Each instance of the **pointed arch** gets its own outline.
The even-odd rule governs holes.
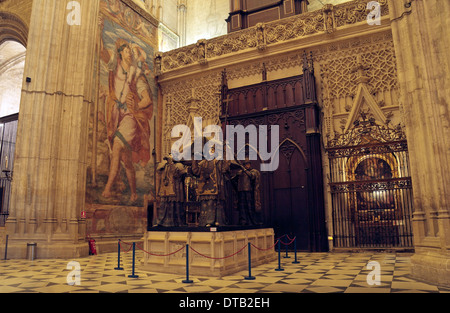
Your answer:
[[[275,153],[279,153],[279,151],[282,147],[284,145],[288,143],[292,144],[300,153],[302,156],[304,160],[305,164],[308,164],[307,158],[305,153],[304,151],[296,142],[289,138],[286,138],[280,143]]]

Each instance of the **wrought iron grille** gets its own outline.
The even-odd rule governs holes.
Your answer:
[[[4,227],[9,214],[9,206],[11,190],[11,182],[13,174],[12,170],[14,161],[15,146],[17,133],[18,117],[18,113],[4,118],[0,118],[0,227]]]
[[[401,140],[382,142],[375,134],[377,125],[364,120],[365,124],[356,124],[358,140],[351,140],[346,136],[347,145],[343,146],[336,141],[332,147],[328,148],[328,154],[330,162],[330,182],[333,216],[333,238],[334,248],[413,248],[413,240],[411,220],[413,209],[412,187],[409,166],[407,143],[403,136],[390,137]],[[357,145],[349,146],[348,142],[357,142]]]

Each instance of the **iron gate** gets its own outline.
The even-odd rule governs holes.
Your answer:
[[[328,151],[330,163],[330,182],[333,216],[333,234],[334,248],[413,248],[413,240],[411,220],[413,209],[412,187],[409,167],[407,142],[399,129],[394,130],[376,125],[373,120],[365,121],[355,123],[355,128],[349,133],[333,141]]]

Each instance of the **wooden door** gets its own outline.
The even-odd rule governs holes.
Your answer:
[[[280,237],[286,234],[291,238],[297,237],[297,248],[301,250],[309,250],[309,233],[310,229],[309,225],[307,183],[307,166],[306,161],[300,147],[287,138],[280,146],[280,163],[277,171],[268,174],[269,178],[272,182],[272,188],[268,192],[272,199],[271,205],[267,207],[268,219],[268,224],[274,228],[276,238]],[[288,238],[282,240],[287,243]]]
[[[298,250],[319,252],[328,251],[327,233],[325,223],[322,162],[318,113],[319,109],[315,95],[315,83],[312,62],[305,54],[303,70],[303,75],[272,81],[266,81],[264,73],[262,83],[232,89],[228,89],[226,70],[222,73],[222,83],[221,98],[223,103],[221,118],[224,127],[229,125],[256,126],[265,125],[269,128],[268,147],[278,147],[279,165],[275,171],[261,173],[261,200],[264,226],[273,228],[277,238],[287,234],[291,239],[297,237],[297,246]],[[279,137],[277,143],[271,142],[270,127],[279,126]],[[261,160],[253,161],[252,167],[259,169]],[[289,241],[285,236],[283,242]]]

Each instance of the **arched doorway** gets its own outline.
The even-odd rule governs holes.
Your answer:
[[[11,182],[13,174],[13,169],[18,120],[18,115],[20,107],[22,85],[23,81],[26,51],[25,46],[16,39],[12,40],[3,40],[0,45],[0,227],[4,226],[9,213],[9,200],[11,188]]]
[[[3,117],[19,113],[22,85],[24,72],[26,49],[21,43],[11,40],[7,40],[0,44],[0,117]]]

